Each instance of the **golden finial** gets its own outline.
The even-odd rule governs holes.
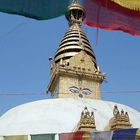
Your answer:
[[[78,0],[72,0],[72,3],[68,6],[68,10],[66,16],[66,17],[69,22],[69,24],[70,26],[76,23],[79,25],[81,25],[81,24],[85,17],[85,13],[84,9],[78,2]]]
[[[72,2],[73,4],[77,4],[78,2],[78,0],[73,0]]]
[[[111,120],[111,130],[115,130],[122,129],[131,128],[132,126],[131,122],[130,124],[129,116],[127,112],[124,112],[124,110],[119,111],[118,107],[116,105],[114,106],[113,115],[114,115],[112,119],[111,117],[112,122]]]
[[[78,130],[81,131],[91,131],[96,130],[95,121],[94,112],[89,112],[88,108],[86,106],[82,112],[81,111],[81,116]]]

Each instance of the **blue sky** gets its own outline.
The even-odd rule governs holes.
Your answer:
[[[48,58],[51,56],[53,57],[55,52],[58,47],[60,42],[68,28],[67,22],[64,16],[49,20],[39,21],[19,16],[0,13],[0,69],[0,116],[5,112],[11,108],[24,103],[37,100],[43,99],[50,98],[50,94],[46,95],[46,89],[50,78],[49,75],[49,62]],[[99,65],[102,72],[106,73],[107,82],[101,84],[102,98],[103,100],[112,101],[128,105],[140,111],[140,54],[140,37],[136,37],[122,32],[115,31],[111,31],[99,30],[98,40],[96,36],[97,30],[94,28],[83,26],[83,30],[87,35],[90,42],[96,55],[98,65]]]

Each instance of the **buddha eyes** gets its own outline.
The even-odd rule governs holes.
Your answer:
[[[87,88],[83,88],[85,89],[82,89],[82,94],[89,95],[93,92],[89,89]]]
[[[69,91],[75,94],[84,95],[89,95],[93,92],[88,88],[79,89],[78,87],[74,86],[70,87],[69,86]]]
[[[70,91],[73,93],[79,93],[79,89],[77,87],[73,86],[69,88],[69,92]]]

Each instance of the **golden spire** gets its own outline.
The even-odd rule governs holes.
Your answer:
[[[96,58],[92,48],[89,41],[88,41],[87,37],[84,33],[81,28],[82,22],[84,20],[85,16],[85,12],[83,7],[79,4],[77,0],[73,0],[71,4],[68,6],[68,10],[66,15],[69,25],[68,31],[65,34],[55,54],[54,58],[55,59],[51,61],[51,78],[50,82],[48,86],[48,90],[52,93],[53,98],[77,98],[77,96],[81,95],[85,98],[98,99],[100,99],[100,84],[104,79],[104,75],[102,74],[97,66],[96,62]],[[83,84],[86,82],[88,84]]]
[[[67,63],[66,61],[68,60],[73,56],[74,56],[79,53],[82,49],[83,50],[90,56],[92,60],[95,65],[96,69],[97,68],[95,55],[86,36],[82,31],[80,27],[82,24],[83,19],[84,21],[85,16],[85,12],[83,7],[79,4],[77,0],[73,0],[71,4],[68,6],[68,10],[66,15],[66,19],[67,19],[69,24],[69,28],[68,32],[66,32],[55,55],[55,63],[60,63],[61,59],[64,60],[65,60],[65,65]]]

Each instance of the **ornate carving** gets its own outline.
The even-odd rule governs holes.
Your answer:
[[[111,120],[110,128],[111,127],[110,129],[112,130],[125,129],[133,127],[132,126],[132,124],[130,122],[128,113],[123,111],[124,110],[119,111],[117,106],[116,105],[114,106],[113,115],[114,115],[112,119]]]
[[[91,131],[96,130],[95,121],[94,112],[89,112],[87,108],[88,107],[85,107],[81,114],[81,116],[78,129],[80,131]]]

